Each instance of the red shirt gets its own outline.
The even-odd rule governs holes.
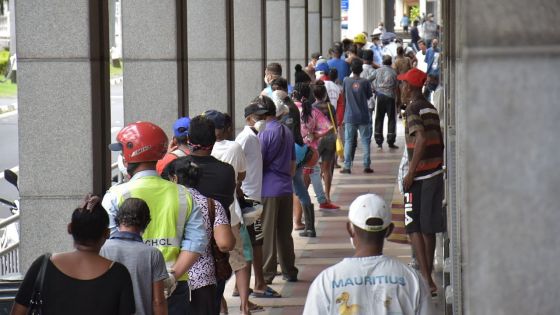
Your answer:
[[[176,147],[169,152],[160,160],[157,162],[156,167],[156,171],[157,171],[159,175],[161,175],[163,171],[168,164],[174,160],[178,158],[178,156],[172,153],[170,153],[176,150],[180,150],[182,151],[187,155],[191,154],[190,153],[190,152],[187,148],[187,150],[180,149]]]

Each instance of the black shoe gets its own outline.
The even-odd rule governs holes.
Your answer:
[[[349,169],[343,168],[340,170],[340,174],[351,174],[351,170]]]
[[[382,149],[382,144],[378,144],[377,147],[378,145],[378,149]]]
[[[288,282],[296,282],[298,281],[297,276],[293,276],[283,275],[283,280],[287,281]]]
[[[312,238],[316,237],[316,231],[314,230],[305,230],[303,231],[298,234],[302,237],[312,237]]]
[[[389,147],[391,149],[398,149],[399,147],[393,144],[390,144]]]
[[[369,168],[365,168],[364,170],[364,173],[374,173],[374,170],[368,167]]]

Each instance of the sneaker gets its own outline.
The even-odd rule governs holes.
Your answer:
[[[349,169],[343,168],[340,170],[340,174],[351,174],[351,170]]]
[[[374,170],[368,167],[369,168],[365,168],[364,170],[364,173],[374,173]]]
[[[393,144],[390,144],[389,147],[391,149],[398,149],[399,147]]]
[[[340,209],[340,207],[330,202],[324,202],[326,203],[321,203],[319,206],[320,209],[333,210]]]

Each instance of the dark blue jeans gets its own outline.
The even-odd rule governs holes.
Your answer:
[[[167,300],[168,306],[168,315],[180,315],[191,314],[190,305],[189,287],[187,281],[179,281],[175,290],[172,294]]]

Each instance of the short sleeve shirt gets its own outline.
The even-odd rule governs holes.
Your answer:
[[[192,291],[193,290],[209,285],[216,284],[215,267],[211,249],[211,244],[210,242],[204,252],[189,270],[189,285]],[[220,225],[228,225],[229,223],[226,212],[222,205],[217,201],[215,201],[215,217],[214,222],[210,222],[207,198],[195,189],[189,189],[189,190],[195,201],[200,207],[203,217],[206,229],[206,234],[209,240],[213,238],[213,228],[214,228]]]
[[[137,315],[152,314],[152,287],[153,283],[166,279],[168,275],[163,255],[157,248],[149,246],[140,241],[112,238],[107,240],[101,250],[100,254],[108,259],[122,263],[129,271],[133,284]]]
[[[321,272],[314,280],[308,292],[303,315],[319,314],[323,315],[356,314],[410,314],[429,315],[434,314],[433,307],[429,297],[429,289],[421,277],[415,270],[392,258],[385,256],[370,256],[372,257],[346,258],[341,262]]]
[[[261,200],[262,179],[262,169],[263,171],[261,146],[258,137],[251,127],[245,126],[241,133],[236,137],[235,141],[240,144],[245,155],[246,163],[246,176],[242,183],[241,190],[242,188],[243,193],[251,199],[259,201]]]
[[[405,136],[407,147],[409,163],[412,159],[414,154],[416,138],[416,132],[423,131],[427,144],[422,157],[414,173],[415,177],[425,176],[441,169],[443,164],[443,140],[438,113],[434,106],[427,101],[423,96],[418,99],[413,101],[406,109],[406,119]]]
[[[370,123],[368,107],[368,101],[372,94],[372,90],[371,85],[368,80],[361,78],[348,77],[344,80],[343,87],[345,101],[344,122],[352,124],[366,124]]]
[[[263,160],[263,174],[262,197],[278,197],[292,194],[291,162],[295,160],[295,153],[294,140],[291,131],[285,126],[276,120],[272,120],[267,122],[265,130],[258,134],[261,145],[261,149]]]

